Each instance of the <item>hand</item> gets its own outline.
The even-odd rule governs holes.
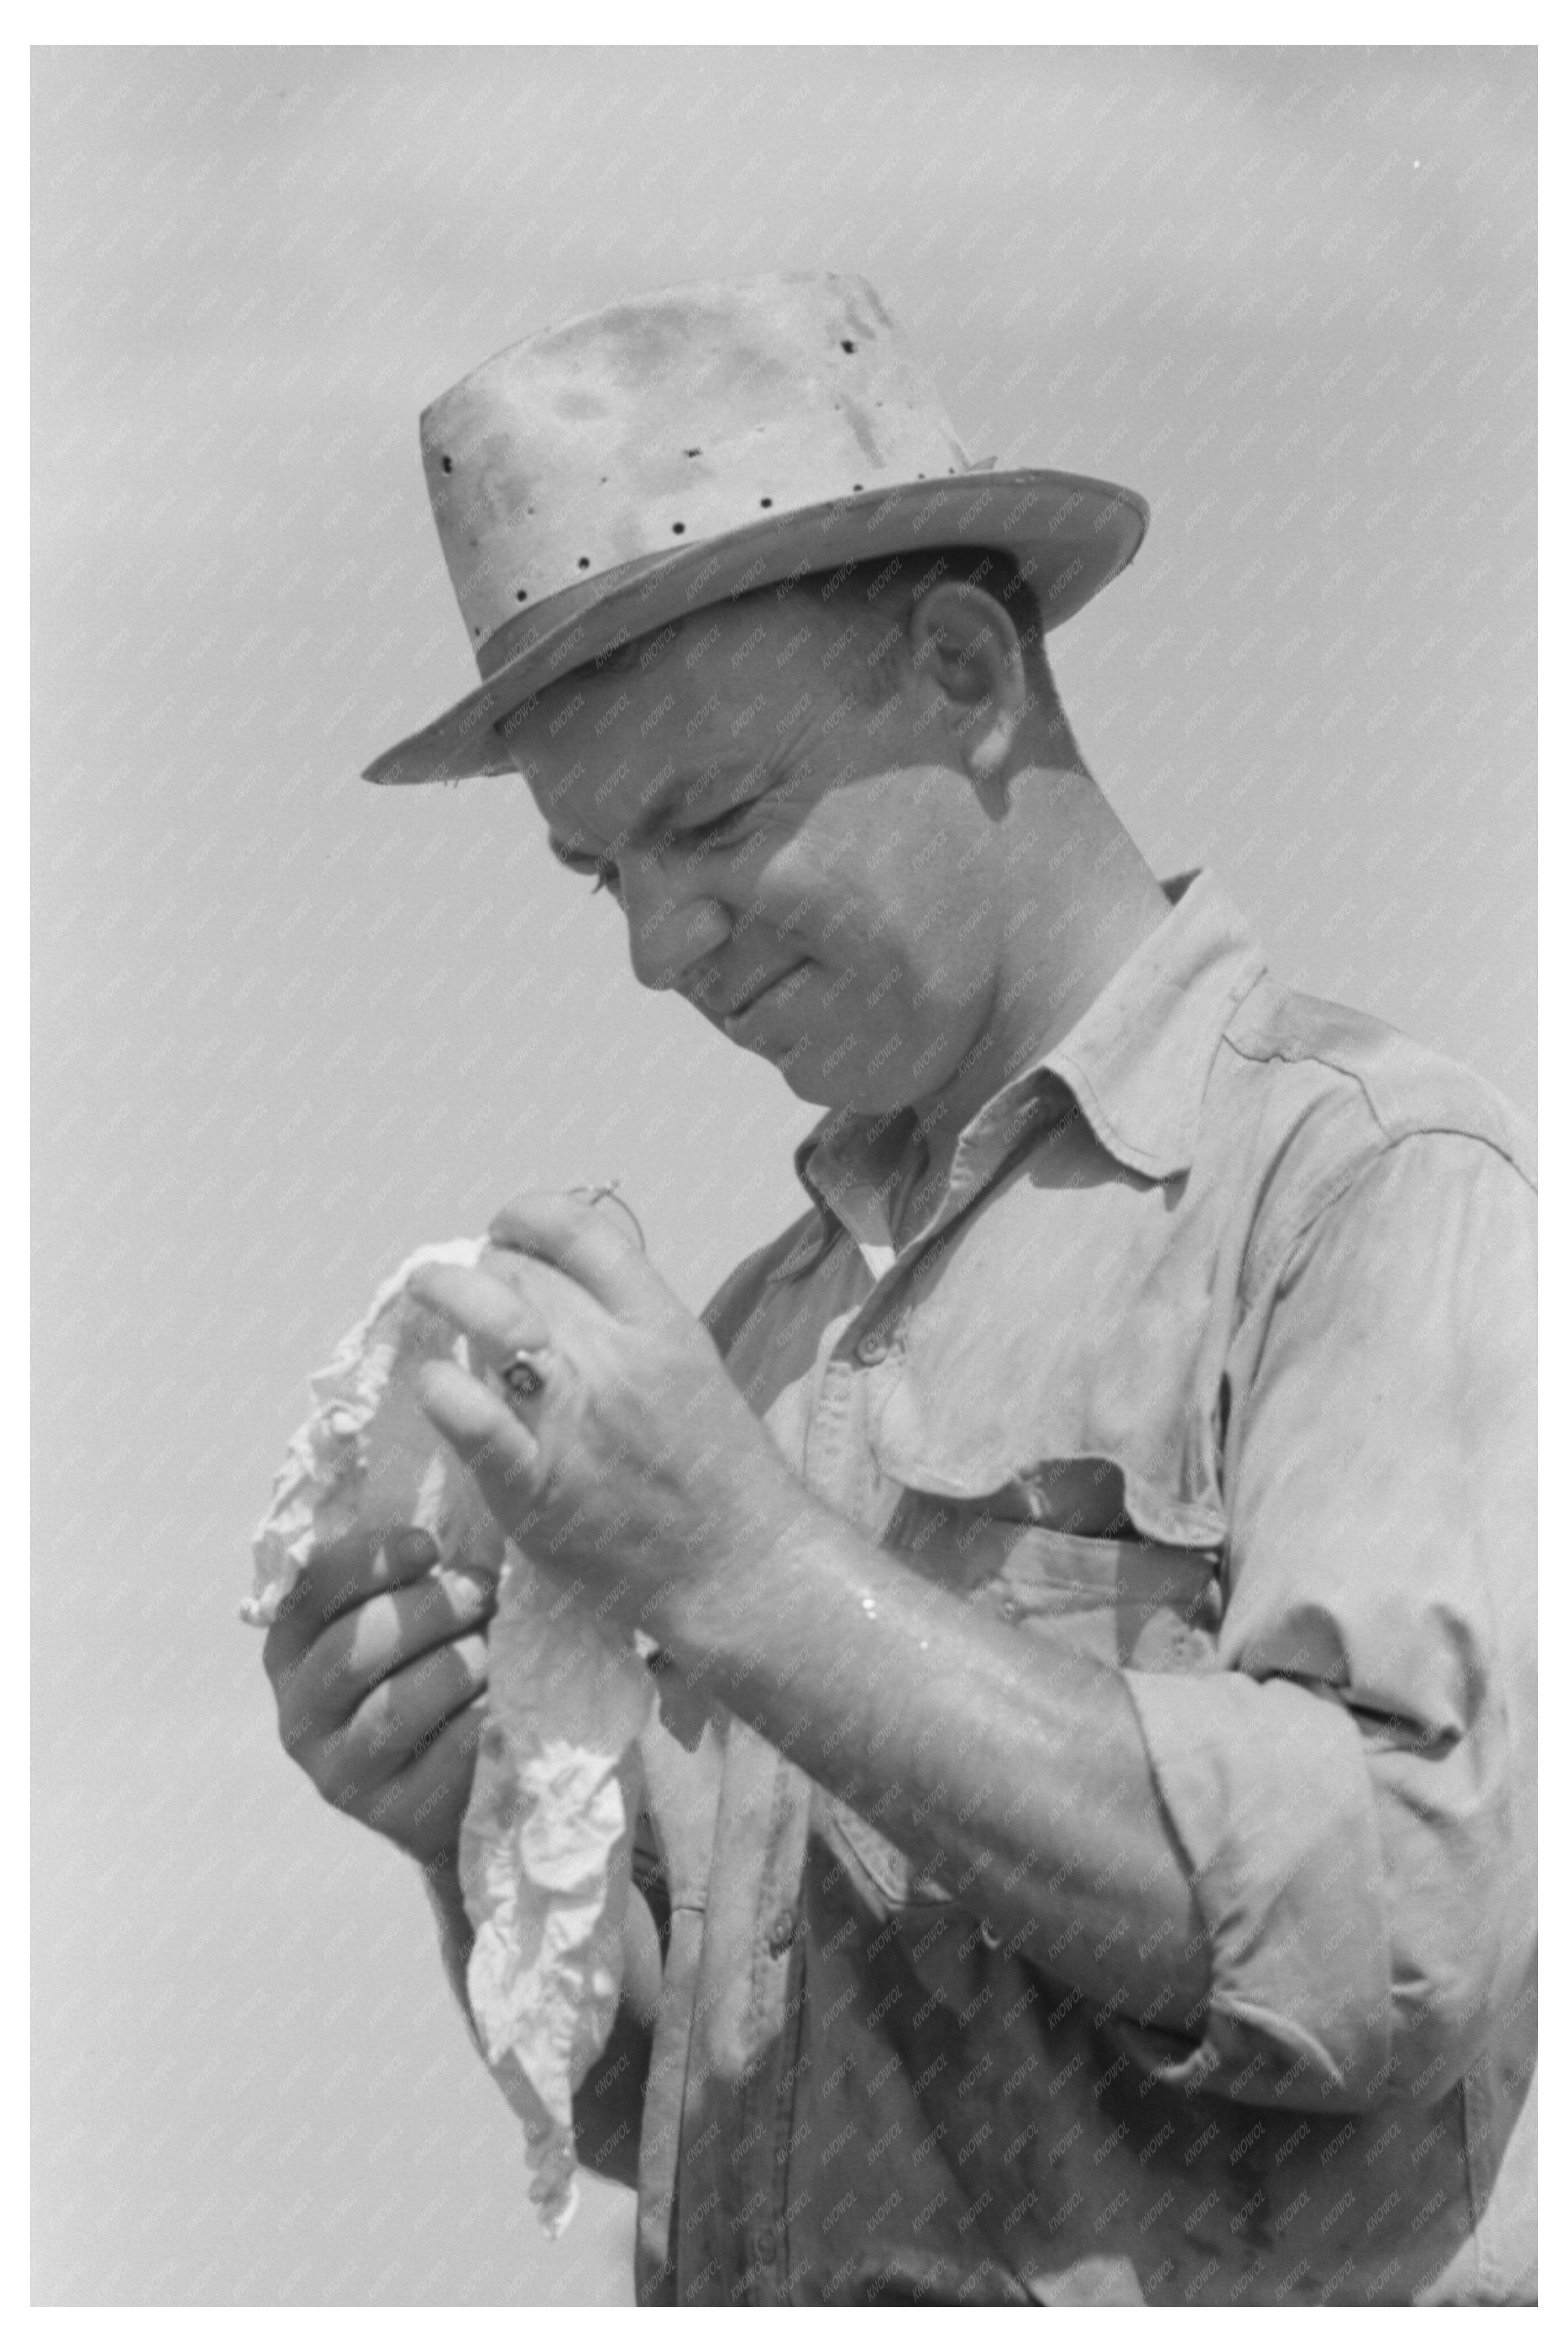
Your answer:
[[[430,1571],[438,1558],[435,1544],[423,1530],[404,1528],[354,1535],[318,1550],[283,1603],[265,1645],[262,1661],[276,1691],[281,1742],[329,1803],[384,1834],[428,1872],[450,1874],[455,1868],[458,1832],[470,1790],[485,1703],[487,1624],[495,1611],[496,1576],[484,1569]]]
[[[519,1414],[486,1381],[443,1361],[420,1373],[420,1398],[430,1418],[470,1465],[493,1516],[528,1555],[554,1578],[600,1587],[622,1623],[658,1632],[660,1604],[675,1586],[723,1580],[773,1517],[794,1514],[804,1497],[735,1385],[708,1335],[639,1253],[601,1214],[564,1195],[529,1195],[512,1202],[490,1225],[495,1246],[476,1271],[432,1265],[414,1276],[411,1293],[466,1333],[476,1365],[494,1373],[519,1349],[536,1362],[543,1384]]]

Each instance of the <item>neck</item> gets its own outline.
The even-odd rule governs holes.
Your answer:
[[[1114,975],[1168,915],[1170,908],[1157,879],[1087,774],[1057,772],[1049,779],[1057,808],[1065,812],[1071,849],[1054,867],[1035,856],[1018,861],[1007,948],[990,980],[984,1026],[945,1086],[912,1108],[931,1172],[946,1174],[963,1129],[993,1095],[1065,1037]]]

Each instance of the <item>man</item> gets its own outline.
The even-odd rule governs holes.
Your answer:
[[[647,2302],[1525,2302],[1533,2296],[1532,1679],[1529,1436],[1531,1193],[1515,1119],[1482,1083],[1368,1019],[1283,991],[1212,877],[1156,881],[1092,782],[1057,701],[1041,639],[1136,551],[1142,504],[1112,485],[969,467],[869,289],[853,280],[774,279],[631,303],[500,356],[426,415],[426,468],[485,684],[371,772],[389,781],[517,766],[563,858],[619,898],[638,980],[678,991],[826,1115],[798,1157],[810,1209],[692,1320],[639,1253],[577,1202],[532,1196],[496,1220],[497,1273],[428,1272],[418,1286],[492,1367],[523,1357],[525,1399],[450,1367],[427,1377],[429,1415],[473,1465],[497,1519],[552,1576],[659,1643],[661,1709],[644,1741],[649,1812],[617,2035],[577,2101],[584,2158],[639,2187],[638,2295]],[[452,1865],[483,1697],[487,1586],[408,1534],[320,1554],[267,1646],[285,1740],[325,1793],[384,1831],[425,1868],[457,1984],[467,1935]]]

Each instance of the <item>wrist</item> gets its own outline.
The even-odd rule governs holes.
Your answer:
[[[842,1522],[804,1487],[769,1447],[769,1459],[746,1486],[713,1513],[698,1537],[691,1538],[652,1598],[641,1623],[666,1647],[687,1675],[716,1687],[748,1679],[758,1664],[757,1633],[818,1532],[843,1533]]]

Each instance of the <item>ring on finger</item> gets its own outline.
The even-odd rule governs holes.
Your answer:
[[[544,1376],[534,1355],[527,1349],[518,1349],[510,1355],[501,1367],[499,1375],[511,1410],[520,1417],[522,1407],[539,1394],[545,1387]]]

